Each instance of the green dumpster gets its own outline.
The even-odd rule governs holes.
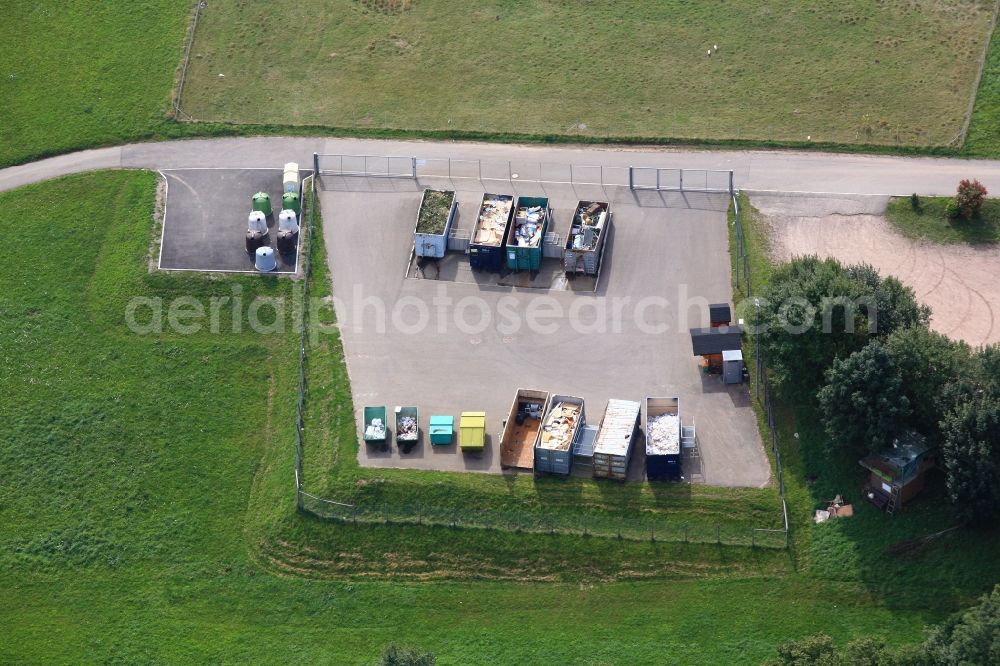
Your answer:
[[[551,215],[547,197],[528,197],[522,196],[517,199],[513,224],[509,227],[505,250],[507,268],[514,271],[538,271],[541,263],[544,239]]]

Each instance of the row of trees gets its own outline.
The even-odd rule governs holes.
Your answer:
[[[977,665],[1000,664],[1000,585],[990,595],[984,596],[979,604],[956,615],[929,631],[927,638],[922,645],[891,649],[881,639],[861,638],[848,643],[843,649],[838,649],[830,637],[822,634],[787,643],[779,647],[777,658],[764,662],[770,666],[902,666]]]
[[[869,265],[845,266],[834,260],[806,256],[779,268],[763,294],[752,321],[759,329],[761,347],[772,373],[776,389],[789,401],[813,401],[822,415],[832,448],[854,458],[886,449],[905,429],[917,430],[940,448],[950,496],[962,518],[981,521],[1000,514],[1000,348],[994,346],[976,350],[928,329],[930,310],[916,302],[913,292],[894,278],[883,278]]]

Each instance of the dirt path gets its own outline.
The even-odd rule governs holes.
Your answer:
[[[901,235],[882,215],[872,213],[884,210],[885,198],[843,198],[818,202],[774,196],[761,196],[752,198],[753,203],[767,218],[771,227],[772,253],[777,260],[786,261],[795,256],[811,254],[835,258],[848,263],[867,262],[883,273],[895,276],[914,289],[918,299],[933,309],[931,328],[951,337],[976,345],[1000,342],[1000,326],[995,313],[1000,313],[1000,248],[981,246],[940,245],[911,240]]]

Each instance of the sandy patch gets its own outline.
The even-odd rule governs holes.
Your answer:
[[[811,254],[835,258],[845,263],[868,262],[885,275],[893,275],[912,288],[919,300],[932,308],[931,328],[946,335],[976,345],[1000,342],[1000,327],[995,324],[994,310],[1000,312],[1000,249],[989,246],[941,245],[908,239],[899,233],[883,215],[872,214],[873,209],[884,205],[884,200],[863,199],[816,202],[814,206],[801,198],[790,202],[780,197],[752,197],[752,202],[766,217],[770,228],[772,255],[778,261],[789,261],[792,257]]]

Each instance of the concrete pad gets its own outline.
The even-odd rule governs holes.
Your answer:
[[[360,444],[359,461],[364,466],[488,472],[499,473],[499,435],[514,393],[519,386],[584,397],[588,423],[598,424],[609,398],[640,400],[647,396],[680,396],[684,424],[696,424],[701,450],[702,481],[715,485],[762,486],[771,475],[745,386],[725,387],[717,376],[703,376],[692,353],[688,328],[708,325],[708,303],[731,300],[726,218],[727,195],[633,192],[625,188],[589,188],[543,184],[555,210],[569,214],[579,198],[611,200],[616,236],[604,258],[602,279],[596,293],[514,287],[493,276],[481,281],[406,279],[404,269],[412,252],[414,222],[423,187],[443,187],[441,182],[321,178],[320,194],[337,314],[345,349],[359,431],[363,405],[419,405],[422,440],[406,453],[393,443],[383,451]],[[462,454],[455,445],[432,448],[426,438],[427,415],[487,411],[487,444],[482,454]],[[453,187],[464,201],[477,201],[484,191],[515,194],[529,193],[527,184],[511,183],[505,187],[458,179]],[[457,273],[465,255],[449,257]],[[632,465],[641,471],[641,454]]]
[[[295,253],[283,256],[277,252],[277,217],[281,207],[282,183],[282,169],[180,169],[163,171],[167,184],[167,196],[159,268],[165,270],[255,272],[254,258],[246,253],[245,242],[248,216],[252,209],[251,196],[260,190],[268,193],[274,210],[268,221],[268,244],[276,250],[277,268],[273,273],[292,274],[297,270],[298,246]]]

